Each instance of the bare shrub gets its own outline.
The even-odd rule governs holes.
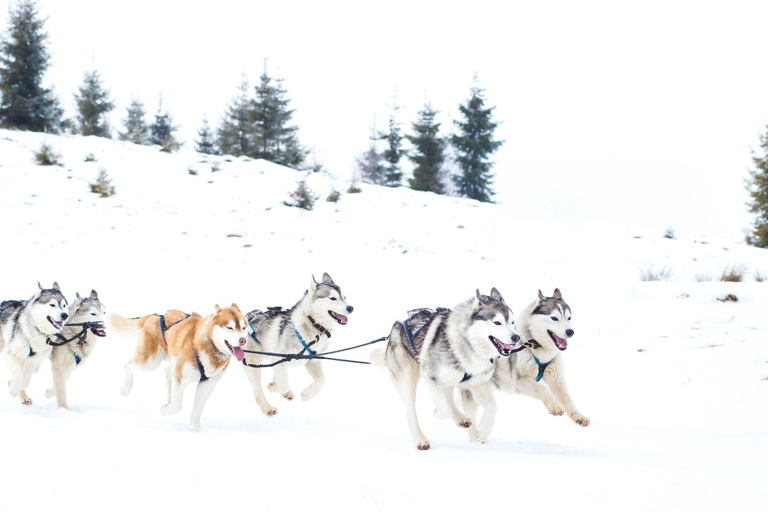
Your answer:
[[[756,269],[753,274],[754,278],[756,282],[764,282],[768,280],[768,276],[761,270],[760,269]]]
[[[672,267],[668,266],[657,268],[653,264],[649,264],[646,268],[640,268],[640,279],[645,282],[656,281],[670,281],[672,274]]]
[[[742,282],[746,271],[746,267],[742,264],[738,264],[729,266],[724,269],[720,278],[720,281],[727,282]]]

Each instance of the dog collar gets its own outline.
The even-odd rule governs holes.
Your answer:
[[[307,315],[307,317],[310,322],[321,334],[325,334],[329,339],[331,337],[331,333],[323,326],[315,321],[313,317],[309,315]]]

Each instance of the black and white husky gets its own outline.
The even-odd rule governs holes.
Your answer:
[[[39,291],[29,300],[16,300],[6,301],[0,304],[0,350],[10,372],[12,378],[9,382],[9,389],[12,396],[19,396],[23,404],[31,406],[32,400],[25,394],[32,377],[42,362],[49,357],[52,349],[52,339],[60,333],[68,316],[67,300],[61,292],[58,283],[54,282],[52,288],[45,289],[38,283]]]
[[[555,289],[552,297],[545,297],[539,289],[538,299],[529,305],[518,318],[517,328],[526,347],[498,365],[493,375],[493,384],[502,391],[519,393],[539,399],[551,414],[559,416],[565,413],[577,424],[585,427],[590,424],[590,420],[579,412],[568,391],[564,378],[564,362],[562,353],[568,348],[568,341],[574,334],[571,324],[572,314],[559,289]],[[475,406],[471,393],[462,393],[463,408],[471,418]]]
[[[105,313],[105,309],[98,296],[96,291],[92,290],[89,296],[85,298],[76,293],[76,300],[69,310],[69,317],[61,333],[63,340],[68,342],[54,347],[50,356],[52,366],[53,386],[46,391],[46,398],[52,398],[55,394],[58,407],[68,409],[66,383],[72,373],[82,365],[94,350],[96,341],[107,335],[102,324]]]
[[[473,440],[485,442],[490,434],[495,420],[496,406],[490,383],[499,358],[509,356],[520,339],[515,329],[513,313],[495,287],[489,295],[481,295],[478,289],[475,297],[451,310],[441,308],[435,311],[427,309],[411,310],[406,322],[396,322],[391,330],[386,348],[372,352],[372,363],[386,366],[405,404],[407,421],[414,444],[421,450],[430,449],[430,443],[421,430],[416,413],[416,389],[419,378],[423,377],[436,407],[435,414],[440,419],[450,418],[458,427],[472,428],[472,421],[457,408],[454,396],[454,389],[469,389],[484,408],[483,415],[474,433]]]
[[[346,302],[346,298],[341,289],[333,280],[329,274],[325,273],[320,284],[312,277],[309,289],[298,303],[290,309],[272,308],[265,312],[254,310],[245,315],[253,331],[248,339],[246,350],[284,354],[321,354],[327,350],[332,332],[336,324],[347,325],[349,315],[355,309]],[[268,387],[269,391],[280,393],[286,400],[292,400],[294,395],[290,388],[288,377],[288,367],[304,366],[314,381],[301,393],[302,400],[308,400],[316,396],[326,382],[320,360],[296,359],[273,367],[274,378]],[[261,369],[247,366],[243,368],[252,385],[256,401],[263,413],[268,416],[276,415],[278,410],[267,401],[261,385]],[[260,365],[274,363],[282,358],[263,355],[247,354],[243,362],[249,364]]]

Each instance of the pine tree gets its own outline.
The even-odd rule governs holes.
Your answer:
[[[388,128],[388,132],[380,134],[380,139],[386,141],[386,147],[382,154],[383,159],[386,163],[384,169],[383,184],[392,187],[400,186],[402,183],[402,171],[400,165],[400,161],[405,152],[402,148],[402,141],[404,137],[401,132],[400,123],[397,122],[397,115],[401,108],[394,100],[390,116]]]
[[[197,132],[199,139],[195,141],[196,152],[213,155],[217,154],[212,133],[206,116],[204,116],[202,128]]]
[[[494,193],[491,189],[492,176],[491,171],[493,164],[489,159],[490,155],[500,147],[503,141],[497,141],[493,139],[493,133],[498,124],[492,121],[492,113],[495,107],[485,108],[484,90],[475,85],[471,90],[471,97],[466,103],[460,106],[460,112],[464,117],[464,121],[455,120],[454,124],[459,128],[459,134],[451,136],[451,143],[457,153],[456,160],[461,172],[458,176],[454,176],[454,181],[457,187],[459,195],[483,202],[490,202]]]
[[[768,128],[766,134],[760,136],[760,146],[764,153],[762,157],[758,156],[753,152],[753,161],[756,169],[750,170],[750,179],[747,183],[747,188],[751,197],[751,201],[749,204],[750,212],[756,214],[755,220],[751,231],[746,238],[747,243],[759,247],[764,248],[768,247]]]
[[[370,144],[369,149],[356,159],[360,179],[365,183],[381,185],[384,179],[384,167],[382,164],[382,158],[377,149],[377,141],[379,140],[375,128],[375,118],[372,130],[370,138],[369,136]]]
[[[0,92],[2,96],[0,103],[0,125],[25,130],[58,132],[61,127],[61,119],[63,111],[51,90],[42,86],[43,75],[49,65],[49,56],[46,45],[47,35],[43,30],[44,20],[39,17],[36,2],[32,0],[21,0],[9,14],[9,26],[6,37],[0,42]]]
[[[415,190],[429,191],[439,194],[444,194],[444,187],[441,181],[441,172],[445,157],[444,153],[447,145],[446,139],[439,137],[440,124],[434,120],[438,112],[433,109],[430,103],[426,102],[424,107],[419,113],[419,120],[411,125],[415,135],[406,135],[406,137],[413,146],[413,151],[407,156],[414,164],[413,178],[409,180],[410,187]]]
[[[173,120],[167,110],[163,112],[162,103],[162,98],[161,96],[157,113],[155,116],[155,120],[150,126],[150,136],[149,143],[162,146],[161,151],[170,152],[178,150],[181,145],[176,139],[174,134],[179,128],[173,125]]]
[[[119,135],[120,140],[128,141],[137,144],[144,144],[148,142],[149,134],[149,129],[145,120],[146,111],[144,105],[138,97],[134,97],[131,101],[130,105],[127,109],[127,116],[123,123],[126,131]]]
[[[243,75],[238,95],[232,100],[225,113],[217,133],[217,142],[219,150],[222,154],[228,154],[236,156],[248,155],[254,146],[254,131],[251,116],[252,100],[248,98],[249,85],[245,76]]]
[[[264,70],[260,78],[260,84],[255,90],[255,99],[251,104],[251,116],[256,144],[251,156],[268,160],[283,165],[295,168],[300,168],[306,159],[307,151],[298,141],[297,135],[298,127],[290,125],[294,110],[289,108],[290,101],[287,97],[287,92],[284,87],[282,78],[272,78],[268,73],[265,61]]]
[[[79,133],[86,136],[90,135],[109,138],[111,130],[108,120],[107,115],[115,106],[109,96],[109,91],[105,89],[98,71],[94,70],[85,73],[83,83],[79,88],[79,92],[74,95],[78,111],[77,118]]]

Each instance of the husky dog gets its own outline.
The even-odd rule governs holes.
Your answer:
[[[520,338],[515,330],[513,313],[495,287],[489,295],[481,295],[478,289],[475,297],[451,310],[441,308],[436,311],[422,309],[409,311],[408,321],[393,324],[386,348],[372,352],[373,363],[386,366],[405,404],[407,420],[413,441],[419,450],[429,450],[430,443],[420,429],[415,408],[417,384],[420,376],[424,378],[436,407],[435,414],[440,419],[449,418],[461,428],[470,428],[473,422],[458,410],[454,397],[454,389],[471,389],[484,408],[483,415],[473,437],[475,441],[486,442],[495,421],[496,407],[490,384],[499,357],[509,357]]]
[[[564,364],[562,352],[568,348],[568,339],[574,335],[574,331],[571,327],[571,309],[563,299],[561,292],[556,287],[552,297],[545,297],[539,289],[538,298],[524,310],[518,319],[518,329],[527,348],[514,354],[509,359],[498,365],[493,377],[493,382],[496,387],[510,393],[515,392],[540,399],[551,414],[558,416],[565,412],[574,422],[584,427],[590,425],[590,420],[579,412],[570,396],[564,378]],[[475,407],[471,393],[462,393],[463,408],[470,416]],[[544,386],[539,381],[546,383],[549,387]]]
[[[46,398],[52,398],[55,394],[58,407],[68,409],[66,384],[69,377],[90,355],[95,347],[95,343],[98,338],[105,337],[106,333],[101,324],[105,311],[96,291],[92,290],[89,297],[85,298],[76,293],[76,301],[69,309],[69,316],[60,336],[69,342],[54,347],[50,355],[53,377],[53,387],[46,390]]]
[[[347,299],[328,273],[324,273],[320,284],[312,277],[309,289],[298,303],[288,310],[280,308],[271,308],[266,312],[256,310],[249,312],[246,316],[253,331],[246,347],[251,350],[283,354],[321,354],[327,349],[332,331],[336,324],[347,325],[349,315],[355,309],[345,301]],[[288,366],[304,366],[314,381],[301,394],[302,400],[306,401],[316,396],[326,382],[321,362],[310,358],[293,360],[273,367],[274,380],[268,385],[269,391],[280,393],[286,400],[292,400],[294,395],[290,388],[288,377]],[[245,372],[252,385],[256,401],[264,415],[271,416],[277,415],[277,409],[267,401],[261,385],[261,368],[244,366]],[[280,360],[280,357],[248,354],[245,362],[253,365],[268,364]]]
[[[51,337],[59,334],[68,316],[67,301],[61,292],[58,283],[54,282],[52,288],[46,290],[38,283],[39,290],[31,299],[24,301],[6,301],[0,304],[0,349],[6,362],[12,377],[8,387],[12,396],[19,396],[23,404],[31,406],[32,400],[26,395],[26,390],[30,383],[32,376],[38,369],[43,360],[47,359],[52,349]]]
[[[136,369],[155,370],[165,359],[171,362],[166,369],[168,403],[161,407],[161,414],[166,415],[176,414],[181,410],[183,394],[187,385],[197,383],[193,408],[190,418],[190,428],[196,431],[200,430],[200,418],[207,399],[227,368],[232,356],[242,362],[244,355],[242,348],[248,334],[246,319],[235,303],[230,307],[220,308],[217,304],[214,313],[204,318],[195,312],[189,315],[177,310],[169,310],[163,315],[152,314],[136,319],[128,319],[112,314],[107,319],[108,330],[125,335],[131,334],[138,337],[136,351],[125,367],[124,381],[121,390],[122,396],[128,396],[133,386],[133,376]]]

